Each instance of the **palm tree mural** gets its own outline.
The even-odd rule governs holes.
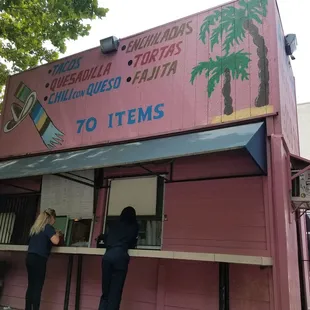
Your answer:
[[[200,62],[196,67],[194,67],[191,73],[191,81],[192,85],[197,76],[198,76],[205,72],[205,75],[208,80],[208,84],[207,89],[209,99],[210,98],[216,86],[220,81],[221,76],[224,75],[224,81],[222,89],[222,93],[224,97],[224,114],[229,115],[233,113],[233,100],[231,96],[231,79],[236,79],[241,78],[242,80],[247,79],[249,75],[247,71],[250,59],[249,54],[244,52],[241,49],[241,51],[220,57],[221,56],[217,56],[214,61],[211,57],[208,61],[204,62]]]
[[[206,45],[206,34],[210,35],[210,28],[218,23],[218,27],[213,29],[210,37],[211,49],[217,44],[219,44],[221,39],[225,35],[223,50],[227,55],[234,44],[238,44],[244,40],[246,36],[246,32],[248,32],[257,48],[259,75],[260,82],[257,96],[255,102],[255,107],[261,107],[269,104],[269,65],[267,55],[268,51],[264,37],[260,35],[258,27],[255,23],[262,24],[262,19],[267,16],[267,10],[268,0],[238,0],[239,8],[232,6],[225,7],[221,10],[215,10],[213,14],[206,17],[200,29],[200,40]]]

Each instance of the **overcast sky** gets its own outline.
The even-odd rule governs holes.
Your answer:
[[[67,51],[65,55],[70,55],[99,45],[99,40],[112,35],[122,38],[174,20],[228,2],[221,0],[197,0],[183,1],[188,5],[182,5],[180,0],[158,0],[154,1],[138,0],[99,0],[100,4],[110,9],[106,18],[93,22],[91,32],[89,36],[85,38],[81,38],[77,41],[69,42]],[[278,0],[280,11],[285,33],[293,33],[297,34],[298,48],[295,54],[296,60],[293,61],[294,74],[296,78],[297,98],[298,103],[310,102],[310,37],[309,33],[310,25],[309,17],[310,7],[310,0]]]

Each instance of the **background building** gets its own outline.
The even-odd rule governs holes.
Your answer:
[[[306,103],[302,103],[297,105],[298,117],[299,132],[300,148],[300,155],[304,157],[310,159],[310,102]]]

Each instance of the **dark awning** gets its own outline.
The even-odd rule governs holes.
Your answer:
[[[263,122],[237,126],[175,136],[110,146],[106,146],[82,150],[65,152],[18,159],[0,162],[0,179],[7,179],[40,175],[52,174],[105,167],[119,166],[163,160],[223,151],[241,149],[245,149],[259,167],[264,174],[266,171],[266,145],[265,126]]]
[[[290,154],[290,159],[292,170],[301,170],[309,166],[310,166],[310,160],[299,156],[298,155]]]
[[[291,178],[293,180],[297,177],[306,172],[310,170],[310,160],[291,153],[290,152],[290,156],[291,170],[295,171]]]

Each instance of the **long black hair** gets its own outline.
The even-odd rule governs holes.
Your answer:
[[[136,217],[136,211],[133,207],[129,206],[125,208],[124,208],[121,213],[120,217],[120,221],[123,222],[130,224],[136,223],[137,222]]]

